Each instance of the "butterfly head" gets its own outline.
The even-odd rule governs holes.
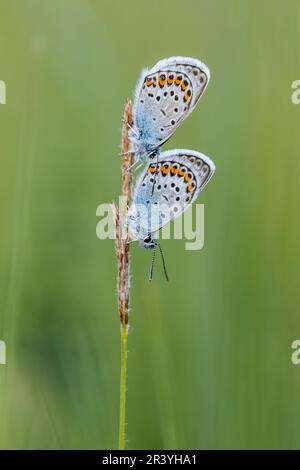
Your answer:
[[[157,244],[156,240],[153,238],[151,234],[150,234],[145,237],[145,238],[140,240],[139,242],[140,246],[146,249],[152,249],[156,248]]]

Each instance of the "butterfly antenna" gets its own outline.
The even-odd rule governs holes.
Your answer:
[[[163,265],[164,273],[167,281],[169,281],[169,277],[167,272],[166,267],[165,261],[162,249],[159,243],[157,243],[157,245],[160,251]]]
[[[153,250],[152,258],[151,263],[149,277],[149,281],[151,282],[153,278],[153,271],[155,258],[156,250],[156,246]]]

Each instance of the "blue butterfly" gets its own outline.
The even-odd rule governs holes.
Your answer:
[[[153,158],[159,151],[160,146],[167,141],[188,115],[192,112],[207,86],[210,78],[210,73],[208,67],[197,59],[182,57],[173,57],[159,61],[152,69],[144,69],[137,85],[133,107],[133,125],[129,131],[129,136],[132,150],[136,156],[135,164],[144,160],[148,157]]]
[[[162,251],[154,235],[157,231],[183,213],[196,199],[201,191],[210,180],[215,170],[215,164],[207,157],[197,151],[181,149],[176,149],[164,152],[157,156],[157,161],[149,164],[139,178],[134,192],[133,201],[127,213],[127,223],[132,241],[137,240],[142,248],[154,249],[149,279],[152,279],[154,257],[157,247]],[[165,267],[164,258],[163,263],[166,276],[168,278]]]

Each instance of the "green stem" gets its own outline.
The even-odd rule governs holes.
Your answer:
[[[128,329],[126,324],[123,321],[121,324],[121,360],[120,383],[120,407],[119,430],[119,450],[125,450],[125,427],[126,405],[126,387],[127,365],[127,345]]]

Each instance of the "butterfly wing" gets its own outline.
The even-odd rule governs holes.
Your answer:
[[[143,71],[141,78],[137,87],[134,105],[134,122],[140,136],[140,144],[145,152],[150,152],[156,149],[169,139],[176,129],[182,122],[193,110],[203,93],[210,79],[210,72],[206,65],[196,59],[183,57],[172,57],[158,62],[152,69]]]
[[[208,182],[212,176],[215,170],[215,165],[209,158],[199,152],[188,150],[171,150],[160,154],[155,163],[150,163],[143,174],[141,175],[136,187],[133,200],[133,206],[129,209],[129,214],[135,214],[134,222],[134,226],[140,229],[135,234],[136,238],[142,238],[158,230],[184,212],[196,199],[200,192]]]

